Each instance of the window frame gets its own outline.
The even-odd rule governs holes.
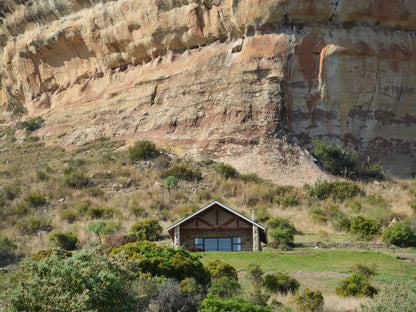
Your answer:
[[[205,239],[217,239],[217,250],[215,251],[220,251],[219,248],[220,245],[219,242],[220,239],[230,239],[231,241],[231,250],[229,251],[223,251],[225,252],[242,251],[242,237],[240,236],[234,236],[230,237],[194,237],[194,250],[197,251],[206,251],[205,248]],[[202,240],[202,243],[200,243],[200,240]]]

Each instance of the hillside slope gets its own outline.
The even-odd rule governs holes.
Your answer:
[[[416,113],[412,106],[416,92],[416,5],[414,1],[368,1],[208,0],[132,0],[110,1],[42,0],[34,1],[0,0],[0,53],[1,59],[0,82],[0,103],[5,110],[2,119],[9,121],[13,110],[26,108],[30,115],[43,115],[46,120],[45,126],[36,134],[45,142],[71,148],[102,135],[124,140],[129,144],[140,138],[149,138],[179,154],[228,162],[242,172],[253,172],[281,184],[301,184],[325,178],[305,149],[314,137],[323,137],[325,141],[345,145],[357,151],[360,157],[381,163],[391,175],[408,175],[416,170]]]

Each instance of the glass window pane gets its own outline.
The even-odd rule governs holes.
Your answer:
[[[194,243],[195,245],[199,244],[203,244],[203,238],[195,238],[195,242]]]
[[[241,244],[239,245],[233,245],[233,251],[241,251],[242,249],[241,248]]]
[[[205,238],[205,251],[218,251],[218,242],[217,238]]]
[[[241,244],[241,237],[233,237],[233,244]]]
[[[221,251],[231,251],[232,249],[231,242],[231,238],[219,238],[218,241],[219,247],[218,245],[218,250]]]

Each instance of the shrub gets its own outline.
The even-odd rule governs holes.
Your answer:
[[[17,247],[9,238],[4,236],[0,236],[0,265],[2,266],[7,264],[14,260],[15,256],[15,251]]]
[[[102,218],[107,219],[111,218],[118,213],[115,209],[110,207],[105,207],[107,208],[96,206],[92,206],[94,207],[89,207],[86,213],[89,216],[93,219],[97,219]]]
[[[13,200],[16,198],[20,195],[21,191],[20,187],[16,184],[15,183],[13,184],[9,184],[4,186],[3,189],[4,194],[7,200]]]
[[[370,277],[375,275],[376,273],[376,267],[374,264],[371,266],[366,265],[361,263],[357,263],[351,268],[355,274],[356,273],[357,273],[362,275],[367,278],[371,278]]]
[[[137,294],[133,290],[133,282],[137,280],[136,276],[125,269],[124,264],[119,258],[103,256],[94,253],[78,252],[69,257],[65,254],[52,252],[51,255],[39,261],[28,259],[23,266],[22,271],[17,277],[19,281],[18,285],[8,296],[6,303],[9,311],[36,311],[40,312],[57,311],[79,311],[116,312],[140,311],[140,306]]]
[[[77,212],[81,214],[85,214],[91,206],[91,203],[88,201],[79,201],[75,203],[74,208]]]
[[[369,240],[379,233],[381,225],[375,220],[365,218],[361,216],[356,216],[358,217],[353,218],[351,222],[350,231],[352,234],[356,234],[361,238],[365,240]]]
[[[46,197],[40,194],[36,193],[30,193],[24,197],[24,199],[27,203],[33,207],[37,208],[43,206],[47,203]]]
[[[335,293],[341,296],[350,297],[348,296],[362,297],[366,296],[367,297],[372,297],[378,293],[377,289],[369,283],[368,278],[357,272],[355,272],[340,282],[340,285],[335,288]]]
[[[59,214],[60,218],[67,221],[67,222],[71,224],[78,220],[78,212],[73,209],[64,209],[59,212]]]
[[[278,272],[279,273],[265,275],[263,278],[264,287],[268,290],[273,293],[281,293],[286,295],[286,294],[290,292],[290,293],[295,294],[297,290],[298,290],[300,285],[298,281],[294,278],[293,278],[288,275],[287,274]]]
[[[49,235],[48,237],[50,242],[52,246],[57,247],[59,247],[66,250],[73,250],[77,249],[79,243],[78,236],[76,232],[64,232],[57,230],[53,230]]]
[[[18,221],[15,225],[16,228],[23,234],[32,235],[36,233],[36,231],[41,230],[46,230],[48,231],[52,229],[50,221],[46,219],[42,218],[31,217],[29,218],[23,219]]]
[[[287,195],[283,196],[285,197],[280,198],[276,201],[280,202],[278,203],[285,207],[290,207],[299,205],[299,201],[297,197],[295,195],[291,194]]]
[[[305,288],[301,293],[297,293],[294,299],[297,309],[297,311],[302,312],[315,312],[322,311],[323,309],[324,303],[324,299],[320,290],[311,290],[307,288]]]
[[[217,171],[223,176],[227,179],[229,178],[233,178],[237,176],[237,172],[231,165],[220,162],[217,166]]]
[[[212,281],[212,284],[208,291],[208,293],[213,295],[221,299],[227,299],[231,298],[235,296],[239,293],[240,289],[240,284],[239,284],[237,279],[229,279],[228,277],[224,276],[216,279]]]
[[[328,220],[328,218],[324,210],[319,208],[313,208],[308,211],[308,215],[309,214],[311,218],[313,223],[318,224],[325,224]]]
[[[44,123],[44,119],[40,116],[37,117],[29,118],[21,123],[20,125],[21,129],[25,129],[27,133],[30,133],[36,130],[41,128],[42,124]]]
[[[156,148],[155,144],[147,140],[143,140],[143,141],[140,140],[135,142],[134,146],[130,147],[129,148],[128,150],[130,158],[133,161],[152,159],[158,156],[159,152]]]
[[[296,228],[290,222],[288,219],[284,218],[276,217],[278,218],[273,218],[269,220],[268,226],[271,230],[270,235],[273,239],[276,246],[283,247],[292,246],[293,244],[294,236],[297,232]]]
[[[380,292],[373,300],[362,304],[360,312],[379,312],[383,311],[390,312],[414,312],[416,304],[416,285],[413,280],[408,282],[398,282],[390,283],[383,289]]]
[[[255,212],[255,218],[256,222],[262,223],[267,222],[270,218],[271,217],[267,206],[263,205],[261,206],[257,206],[253,207],[253,209]]]
[[[245,182],[250,182],[258,184],[262,182],[262,180],[257,174],[253,173],[248,173],[246,174],[240,174],[238,175],[238,179]]]
[[[42,171],[38,171],[37,170],[36,175],[37,180],[41,181],[45,181],[49,180],[50,177],[49,176],[46,172]]]
[[[142,216],[145,214],[145,210],[144,207],[140,206],[139,206],[135,203],[129,207],[129,212],[133,214],[135,217]]]
[[[80,189],[86,187],[90,184],[90,182],[89,178],[85,176],[82,172],[78,171],[72,171],[72,170],[66,174],[65,175],[64,180],[64,184],[68,186],[73,188]]]
[[[309,186],[306,186],[306,189],[309,196],[315,197],[321,200],[327,199],[327,198],[331,197],[335,200],[339,201],[343,201],[347,199],[352,198],[360,193],[361,191],[360,187],[357,184],[345,181],[337,181],[331,182],[326,181],[322,182],[317,182],[313,187]]]
[[[416,235],[409,222],[396,222],[385,229],[382,235],[383,242],[396,245],[400,247],[407,247],[416,245]]]
[[[171,176],[175,177],[180,180],[191,181],[200,180],[202,176],[201,172],[197,170],[194,170],[190,168],[185,164],[180,164],[182,165],[176,165],[166,170],[162,175],[164,178]]]
[[[253,304],[243,299],[239,298],[234,298],[225,300],[218,298],[211,294],[209,294],[201,303],[200,309],[197,311],[202,312],[221,312],[228,311],[232,312],[236,311],[243,312],[271,312],[270,307],[265,307]]]
[[[235,268],[229,264],[218,259],[213,259],[209,261],[208,261],[206,265],[205,266],[208,271],[209,271],[212,280],[216,280],[225,277],[230,280],[237,280],[237,272]]]
[[[163,156],[158,156],[153,162],[153,166],[157,169],[165,169],[169,167],[170,165],[170,161],[167,157]]]
[[[94,197],[103,197],[104,195],[104,191],[102,190],[98,187],[90,187],[85,190],[85,193],[90,195]]]
[[[145,241],[130,243],[111,250],[111,254],[117,254],[123,251],[130,261],[134,261],[137,260],[137,270],[143,273],[147,273],[153,276],[157,276],[176,279],[177,281],[181,281],[186,278],[193,277],[199,283],[197,284],[206,285],[210,280],[210,274],[199,260],[198,256],[193,255],[181,248],[177,249],[166,247],[158,246],[154,243]]]
[[[327,145],[323,143],[321,139],[314,139],[312,143],[313,143],[313,148],[311,152],[318,160],[321,164],[323,168],[332,174],[345,177],[350,177],[354,176],[356,156],[353,152],[339,147],[335,145]]]
[[[138,240],[141,240],[154,241],[160,238],[162,231],[162,227],[160,226],[159,219],[157,218],[149,218],[137,222],[131,226],[130,231],[131,233],[135,234]]]
[[[204,190],[198,189],[200,190],[197,190],[196,194],[198,198],[199,201],[205,200],[206,201],[211,199],[211,192],[208,190]]]

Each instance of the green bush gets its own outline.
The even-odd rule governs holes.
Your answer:
[[[28,133],[30,133],[36,130],[41,128],[42,124],[44,123],[44,119],[40,116],[37,117],[29,118],[21,123],[20,125],[21,129],[27,130],[25,131]]]
[[[363,303],[361,306],[360,312],[414,312],[416,305],[416,283],[413,281],[409,281],[407,282],[396,282],[387,284],[373,300]]]
[[[361,191],[360,187],[357,184],[346,181],[337,181],[331,182],[325,181],[323,182],[317,182],[313,187],[309,186],[306,186],[306,189],[309,196],[315,197],[321,200],[324,200],[331,197],[335,200],[339,201],[343,201],[347,199],[352,198],[359,194]]]
[[[3,191],[6,198],[6,199],[10,200],[14,200],[15,199],[20,195],[21,191],[20,186],[14,183],[12,184],[8,184],[3,187]]]
[[[206,201],[211,199],[211,192],[208,190],[204,190],[200,189],[198,190],[197,190],[196,194],[198,198],[199,201],[205,200]]]
[[[217,169],[218,173],[219,173],[227,179],[236,177],[238,173],[237,172],[231,165],[220,162],[217,166]]]
[[[60,210],[59,214],[60,218],[61,218],[71,224],[78,220],[78,214],[76,210],[72,209],[62,209],[64,210]]]
[[[50,230],[52,229],[50,221],[44,218],[43,218],[29,217],[31,218],[22,219],[18,221],[15,225],[16,228],[23,234],[31,235],[35,234],[38,230]]]
[[[102,218],[107,219],[111,218],[115,215],[119,214],[119,212],[115,209],[110,207],[106,207],[92,206],[94,207],[89,207],[86,212],[87,215],[93,219],[98,219]]]
[[[54,311],[84,311],[107,312],[128,312],[141,310],[140,301],[134,288],[143,286],[135,275],[126,270],[122,261],[117,257],[110,257],[99,255],[95,253],[79,252],[69,256],[63,253],[54,253],[40,261],[29,259],[25,262],[21,272],[17,277],[19,282],[17,287],[7,295],[6,312],[27,311],[47,312]]]
[[[140,140],[135,142],[134,146],[130,147],[129,148],[128,150],[130,158],[133,161],[152,159],[158,156],[159,152],[156,147],[155,144],[147,140]]]
[[[102,234],[104,230],[107,225],[108,224],[104,221],[95,221],[97,222],[93,222],[88,225],[88,231],[89,231],[97,235],[97,237],[99,240],[100,246],[102,243],[101,232]]]
[[[318,312],[323,310],[324,303],[324,299],[320,290],[311,290],[307,288],[306,288],[301,292],[296,294],[295,298],[294,296],[294,301],[296,305],[297,311],[302,312]]]
[[[335,288],[335,293],[341,296],[350,297],[348,296],[361,297],[372,297],[379,292],[375,287],[371,285],[367,277],[357,272],[355,272],[340,282],[340,285]]]
[[[262,182],[262,180],[257,174],[253,173],[248,173],[246,174],[240,174],[238,175],[238,179],[245,182],[249,182],[258,184]]]
[[[400,247],[405,247],[416,246],[416,235],[409,222],[396,222],[385,229],[382,235],[383,242],[396,245]]]
[[[299,201],[297,197],[295,195],[291,194],[287,195],[286,195],[276,200],[278,203],[284,207],[290,207],[297,206],[299,205]]]
[[[58,247],[67,250],[76,250],[79,244],[78,236],[76,232],[64,232],[57,230],[53,230],[48,236],[50,244],[54,247]]]
[[[351,222],[350,230],[351,234],[355,234],[359,236],[361,238],[365,240],[369,240],[373,238],[375,235],[379,234],[381,226],[376,220],[370,219],[365,218],[361,216],[356,216],[358,217],[353,218]]]
[[[87,213],[88,209],[91,207],[91,203],[88,201],[79,201],[75,203],[74,208],[78,213],[83,214]]]
[[[218,259],[213,259],[209,261],[208,261],[205,266],[206,268],[209,272],[212,280],[217,280],[223,277],[225,277],[230,280],[236,280],[238,279],[237,274],[237,272],[235,268],[229,264]]]
[[[208,293],[213,295],[221,299],[228,299],[233,297],[237,295],[240,291],[241,286],[240,285],[236,279],[230,279],[224,276],[217,279],[213,280],[211,286],[208,290]]]
[[[104,195],[104,191],[102,190],[98,187],[92,187],[88,188],[84,191],[85,193],[94,197],[103,197]]]
[[[309,210],[308,213],[311,218],[312,222],[316,224],[323,224],[327,223],[328,219],[324,210],[319,208],[313,208]]]
[[[198,256],[189,253],[181,248],[177,249],[162,246],[158,246],[154,243],[143,241],[130,243],[120,247],[112,249],[111,254],[117,254],[123,252],[128,257],[128,261],[136,261],[137,270],[143,273],[161,277],[172,278],[181,281],[192,276],[200,285],[207,285],[210,280],[210,274],[199,260]]]
[[[168,169],[163,172],[162,177],[166,178],[170,176],[172,176],[180,180],[189,181],[191,181],[200,180],[202,176],[201,172],[198,170],[194,170],[190,168],[186,164],[182,164],[180,165],[176,165]]]
[[[357,273],[362,275],[367,278],[371,278],[370,277],[375,275],[376,273],[376,265],[373,264],[372,266],[366,265],[361,263],[357,263],[351,268],[355,274],[356,273]]]
[[[46,197],[40,194],[33,192],[34,193],[27,194],[24,198],[24,199],[29,205],[33,207],[38,208],[45,205],[47,202]]]
[[[64,183],[65,185],[73,188],[80,189],[89,186],[90,182],[90,179],[83,174],[82,172],[78,171],[71,170],[71,171],[66,173],[64,177]]]
[[[228,312],[226,311],[235,312],[271,312],[270,307],[265,307],[253,304],[243,299],[239,298],[234,298],[225,300],[218,298],[211,294],[209,294],[201,303],[200,308],[197,312]]]
[[[313,148],[311,152],[318,160],[321,164],[323,168],[332,174],[345,177],[350,177],[354,176],[356,163],[356,158],[355,154],[351,151],[341,148],[335,145],[328,145],[323,143],[321,139],[314,139],[312,143],[313,143]]]
[[[274,218],[271,218],[268,223],[268,226],[270,230],[270,235],[273,239],[276,247],[284,248],[288,246],[292,246],[294,242],[294,236],[297,232],[297,231],[293,224],[290,223],[289,219],[278,217]]]
[[[298,281],[294,278],[284,273],[278,272],[279,273],[265,275],[263,278],[264,287],[268,290],[273,293],[278,293],[285,294],[289,293],[295,294],[298,289],[300,285]]]
[[[8,264],[15,259],[15,250],[17,249],[17,245],[14,244],[9,238],[4,236],[0,236],[0,266],[2,266]]]
[[[141,240],[154,241],[160,238],[162,231],[162,227],[160,226],[159,219],[157,218],[149,218],[137,222],[131,226],[130,231],[131,233],[135,234],[138,240]]]

